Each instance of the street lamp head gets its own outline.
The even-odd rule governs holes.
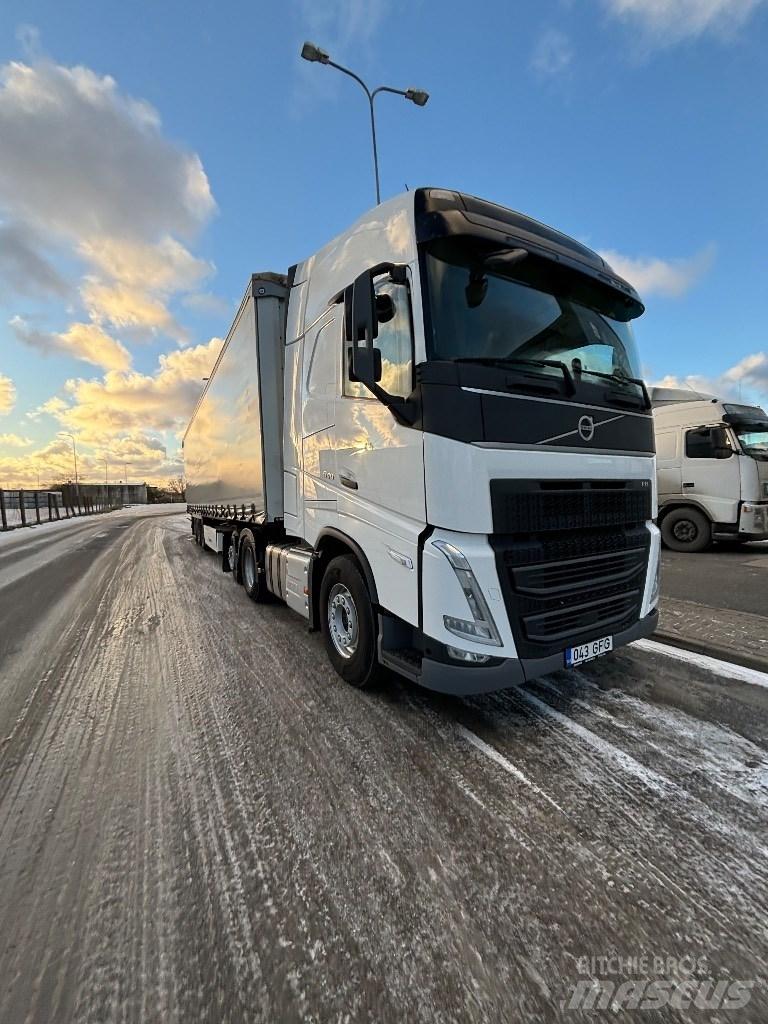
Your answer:
[[[316,45],[311,42],[307,41],[303,44],[301,52],[301,57],[306,60],[312,62],[319,62],[324,64],[328,63],[330,59],[329,54]]]
[[[420,107],[425,106],[429,99],[429,95],[426,91],[410,88],[405,92],[404,96],[416,105]]]

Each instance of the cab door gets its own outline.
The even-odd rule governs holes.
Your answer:
[[[305,511],[320,510],[333,511],[336,507],[336,489],[334,485],[335,456],[334,452],[336,399],[338,390],[338,373],[341,315],[339,306],[330,308],[306,336],[304,342],[304,356],[302,372],[302,497]]]
[[[712,427],[717,427],[721,424],[711,424],[685,430],[683,442],[683,455],[681,469],[683,495],[693,498],[704,507],[714,523],[733,523],[737,521],[741,486],[738,456],[733,449],[731,457],[716,457],[711,432]]]
[[[679,426],[664,430],[656,429],[656,455],[658,499],[660,505],[673,498],[677,498],[681,493],[681,446],[682,436]]]
[[[421,430],[399,424],[390,410],[371,394],[364,384],[351,380],[348,347],[345,342],[342,347],[341,390],[335,409],[335,437],[336,477],[340,491],[347,494],[358,514],[376,517],[381,522],[403,517],[413,520],[423,527],[426,515],[423,458],[423,435]],[[409,284],[392,282],[387,275],[382,275],[374,284],[378,307],[382,312],[375,344],[380,351],[382,369],[381,386],[393,396],[407,397],[413,389],[414,341]]]

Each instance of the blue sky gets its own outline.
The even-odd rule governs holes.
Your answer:
[[[463,189],[533,215],[599,248],[639,288],[648,308],[636,330],[647,376],[655,382],[670,375],[768,402],[768,338],[760,297],[768,296],[766,168],[768,164],[768,3],[761,0],[548,0],[482,4],[345,0],[297,0],[281,5],[228,2],[101,3],[4,0],[0,13],[0,484],[45,482],[68,468],[66,429],[79,438],[84,474],[103,478],[105,452],[113,464],[109,474],[162,480],[179,471],[178,435],[251,271],[281,269],[311,253],[372,204],[374,198],[365,97],[355,84],[331,69],[299,60],[301,42],[311,38],[374,85],[418,86],[432,94],[423,110],[391,95],[376,101],[384,197],[422,183]]]

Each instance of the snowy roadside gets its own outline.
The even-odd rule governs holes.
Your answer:
[[[77,525],[114,522],[116,518],[135,518],[139,516],[149,516],[166,514],[177,511],[181,513],[186,511],[186,505],[179,503],[167,503],[154,505],[133,505],[114,511],[67,518],[21,527],[6,531],[0,531],[0,548],[6,548],[27,541],[33,536],[51,538],[60,534]]]

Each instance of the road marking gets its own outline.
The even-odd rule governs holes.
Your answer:
[[[663,644],[657,641],[643,639],[632,642],[632,647],[652,653],[657,653],[690,664],[700,667],[720,676],[763,687],[768,688],[768,674],[757,670],[720,660],[707,655],[700,654],[687,650]]]
[[[561,813],[566,814],[563,808],[558,804],[543,790],[510,761],[474,733],[462,725],[458,725],[457,730],[459,734],[477,749],[514,777],[534,791]]]
[[[624,771],[633,776],[649,788],[662,795],[668,794],[671,789],[675,790],[679,788],[674,782],[639,761],[623,750],[551,706],[526,690],[520,690],[518,695],[520,699],[534,706],[542,716],[546,717],[557,723],[565,730],[576,736],[597,752],[620,766]]]

